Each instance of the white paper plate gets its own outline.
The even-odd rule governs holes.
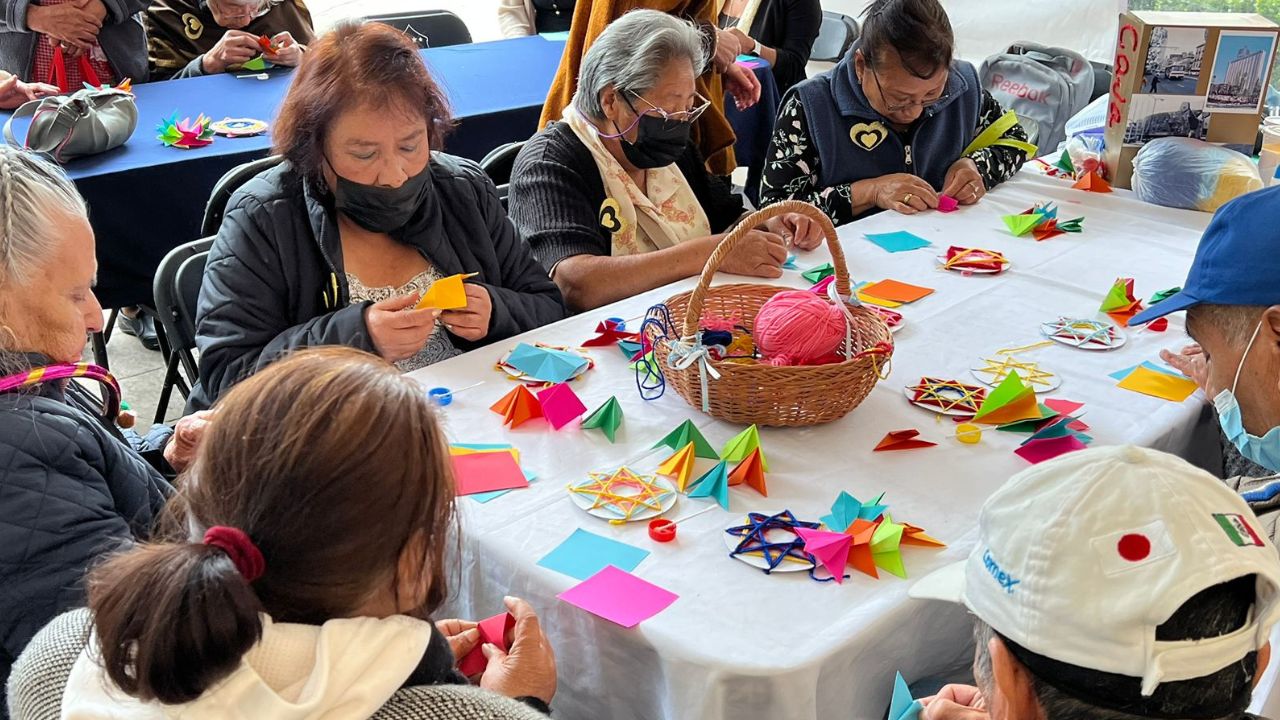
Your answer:
[[[941,415],[956,417],[973,415],[977,411],[958,408],[949,410],[925,404],[915,402],[914,398],[915,392],[911,386],[904,386],[903,391],[905,396],[912,405]],[[944,393],[945,396],[950,396],[952,393]]]
[[[1125,345],[1127,338],[1124,332],[1117,326],[1111,323],[1102,321],[1079,320],[1075,321],[1068,320],[1068,322],[1096,322],[1111,329],[1114,339],[1113,343],[1109,345],[1092,341],[1081,343],[1079,341],[1054,335],[1055,330],[1053,328],[1057,321],[1042,323],[1040,332],[1047,338],[1072,348],[1093,351],[1108,351],[1117,349]]]
[[[771,572],[796,572],[807,571],[814,567],[813,563],[808,561],[802,562],[794,558],[782,560]],[[735,554],[734,558],[760,570],[769,570],[769,564],[761,554]],[[771,541],[787,541],[792,533],[779,529],[766,530],[766,538]],[[743,538],[729,533],[725,530],[722,534],[727,548],[732,552],[739,545]],[[742,525],[750,525],[752,521],[746,516],[742,516],[739,521],[728,527],[736,527]]]
[[[661,509],[644,509],[633,514],[626,522],[633,522],[651,519],[662,515],[668,511],[676,504],[678,497],[675,486],[664,477],[635,473],[643,477],[653,477],[653,484],[668,492],[659,501]],[[593,508],[596,499],[585,494],[569,491],[570,496],[574,503],[593,516],[606,520],[623,520],[622,516],[618,513],[606,508]],[[577,487],[595,482],[590,478],[574,483],[572,487]],[[619,495],[634,495],[634,492],[620,492]]]

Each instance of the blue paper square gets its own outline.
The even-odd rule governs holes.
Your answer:
[[[538,565],[580,580],[586,580],[610,565],[629,572],[633,571],[650,553],[646,550],[577,528],[571,536],[538,561]]]
[[[1150,361],[1142,361],[1141,366],[1153,371],[1158,372],[1177,377],[1186,377],[1172,368],[1158,365]],[[1131,373],[1140,366],[1136,365],[1109,374],[1110,377],[1118,381],[1122,381]]]
[[[866,234],[867,239],[887,251],[893,253],[908,251],[930,246],[931,242],[904,230],[890,233]]]

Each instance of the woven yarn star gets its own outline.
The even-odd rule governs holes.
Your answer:
[[[1007,377],[1010,371],[1015,371],[1023,381],[1033,386],[1041,386],[1047,388],[1053,385],[1054,374],[1040,369],[1038,363],[1034,361],[1024,361],[1010,355],[999,358],[983,358],[984,367],[978,368],[974,372],[985,374],[991,374],[990,382],[997,385]]]
[[[986,395],[985,388],[961,383],[957,381],[928,377],[922,377],[918,384],[909,386],[908,390],[913,393],[911,402],[936,408],[945,412],[956,410],[976,414]]]
[[[729,555],[733,557],[740,554],[758,554],[764,558],[769,567],[763,570],[767,575],[788,559],[812,565],[810,557],[804,550],[804,542],[795,532],[796,528],[818,529],[821,523],[800,521],[787,509],[771,516],[756,512],[748,513],[749,524],[728,528],[726,533],[743,538]],[[771,530],[785,531],[790,534],[790,540],[779,542],[770,541],[767,534]]]
[[[649,510],[661,512],[663,500],[669,496],[671,491],[657,484],[654,475],[638,475],[625,466],[612,473],[598,472],[589,472],[590,482],[570,487],[570,492],[594,498],[591,510],[604,509],[619,515],[622,520],[629,520],[637,513]],[[631,490],[635,491],[622,494],[621,490]]]
[[[1044,324],[1044,330],[1047,335],[1068,340],[1076,347],[1081,347],[1093,343],[1109,347],[1114,346],[1117,337],[1114,331],[1114,326],[1109,323],[1097,320],[1060,318]]]

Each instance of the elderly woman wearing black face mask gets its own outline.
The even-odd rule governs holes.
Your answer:
[[[614,22],[599,36],[583,58],[578,89],[561,122],[553,123],[526,144],[514,166],[509,201],[511,218],[575,311],[594,308],[698,273],[722,237],[744,214],[744,203],[721,180],[709,174],[696,148],[689,141],[691,125],[708,103],[696,93],[695,80],[708,60],[698,30],[691,24],[655,10],[633,10]],[[821,240],[821,230],[802,215],[781,216],[753,232],[725,261],[722,271],[774,279],[780,275],[789,244],[808,250]]]
[[[559,292],[510,225],[491,182],[474,163],[435,151],[451,124],[443,94],[430,77],[412,41],[386,25],[343,25],[313,45],[283,104],[273,130],[276,147],[287,160],[250,181],[232,197],[206,267],[196,322],[201,377],[189,403],[194,410],[207,407],[232,385],[289,350],[316,345],[346,345],[370,351],[408,371],[559,319],[566,313]],[[465,282],[465,307],[416,307],[437,280],[463,273],[475,275]]]

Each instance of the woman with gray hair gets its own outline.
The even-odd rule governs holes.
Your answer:
[[[277,65],[295,67],[300,63],[306,45],[312,42],[315,34],[310,12],[302,0],[152,0],[144,15],[151,72],[156,79],[181,78],[215,74],[236,69],[261,54],[265,60]],[[269,49],[258,44],[260,36],[270,39]]]
[[[114,379],[100,368],[79,363],[87,334],[102,329],[102,310],[92,291],[96,271],[95,244],[83,201],[60,169],[24,151],[0,144],[0,496],[4,511],[0,516],[0,696],[0,707],[4,706],[3,689],[12,664],[36,631],[59,613],[84,604],[83,572],[104,552],[147,535],[171,488],[162,476],[130,447],[113,423],[119,395]],[[116,401],[93,409],[93,397],[70,376],[97,380]]]
[[[552,123],[524,146],[513,168],[509,202],[510,217],[574,310],[592,309],[698,273],[725,233],[744,215],[744,203],[722,180],[708,173],[696,147],[689,142],[691,126],[709,104],[695,89],[695,80],[708,60],[701,35],[693,24],[655,10],[633,10],[609,25],[584,55],[577,91],[561,122]],[[722,271],[772,279],[780,276],[790,245],[809,250],[821,240],[821,230],[803,216],[789,213],[753,231],[724,262]]]

